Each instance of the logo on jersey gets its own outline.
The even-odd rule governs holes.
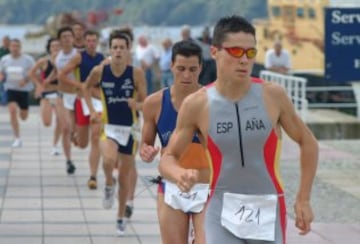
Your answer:
[[[131,91],[129,90],[125,90],[125,95],[126,97],[130,97],[131,95]]]
[[[132,80],[130,78],[126,78],[128,79],[125,79],[124,84],[121,85],[121,89],[123,90],[130,89],[134,89],[134,87],[132,83]]]
[[[222,134],[229,133],[230,131],[233,127],[233,123],[229,121],[230,122],[220,122],[216,123],[216,130],[217,134]]]
[[[252,130],[264,130],[266,129],[264,124],[262,120],[260,119],[252,118],[251,120],[247,120],[246,122],[246,126],[245,130],[247,131],[250,130],[254,131]]]
[[[115,96],[117,97],[109,97],[107,103],[109,104],[113,104],[123,102],[127,102],[128,100],[127,98],[123,97]]]
[[[104,92],[106,96],[112,96],[113,94],[113,89],[104,89]]]
[[[163,133],[162,132],[161,137],[162,137],[164,141],[168,141],[172,133],[172,131],[167,131]]]
[[[114,88],[115,87],[115,83],[113,82],[102,82],[101,85],[103,88]]]
[[[253,106],[252,106],[244,108],[245,111],[257,109],[258,107],[259,106],[255,105]]]

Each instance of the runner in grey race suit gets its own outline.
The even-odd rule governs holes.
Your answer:
[[[191,142],[193,133],[197,133],[203,146],[208,149],[210,164],[212,169],[211,192],[206,211],[205,226],[206,244],[224,243],[229,244],[284,244],[286,240],[286,212],[282,186],[279,175],[279,162],[282,129],[300,146],[300,183],[295,202],[295,225],[303,236],[311,230],[313,215],[310,203],[311,190],[316,171],[318,158],[318,145],[314,136],[297,114],[285,90],[277,84],[256,79],[250,77],[256,56],[255,28],[243,18],[238,16],[220,18],[214,29],[213,42],[211,53],[216,62],[217,72],[217,79],[213,84],[190,95],[185,99],[178,113],[177,124],[167,148],[160,160],[159,169],[162,176],[176,183],[182,192],[188,192],[199,181],[199,172],[194,169],[184,169],[178,162],[182,153]]]
[[[223,206],[223,194],[227,192],[245,194],[273,194],[278,195],[278,204],[276,212],[275,235],[276,243],[283,243],[286,229],[286,210],[281,181],[278,177],[278,159],[276,156],[279,152],[281,143],[274,130],[270,119],[264,105],[262,84],[256,82],[262,82],[254,79],[247,94],[239,101],[234,103],[221,95],[213,85],[207,90],[209,109],[209,115],[208,148],[212,159],[213,173],[213,180],[211,189],[215,189],[209,201],[206,213],[205,230],[212,230],[206,232],[206,239],[211,241],[211,243],[220,243],[226,239],[225,243],[239,243],[239,239],[224,228],[218,228],[221,221],[221,213]],[[260,241],[249,241],[246,243],[264,243]]]

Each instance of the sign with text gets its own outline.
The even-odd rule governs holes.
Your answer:
[[[342,82],[360,80],[360,8],[327,8],[325,12],[325,78],[330,81]]]

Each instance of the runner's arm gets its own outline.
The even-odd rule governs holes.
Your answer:
[[[143,102],[147,96],[146,81],[144,72],[140,69],[138,68],[134,68],[134,76],[135,84],[137,92],[137,96],[135,101],[134,102],[134,108],[139,111],[143,109]]]
[[[39,72],[38,74],[39,69],[41,71],[44,66],[44,65],[47,60],[46,58],[40,58],[35,64],[29,71],[28,75],[29,77],[37,87],[41,87],[43,86],[41,78]]]
[[[0,82],[4,82],[5,76],[4,71],[5,73],[5,68],[4,59],[0,58]]]
[[[301,179],[299,191],[297,197],[300,200],[310,201],[310,197],[313,180],[315,176],[318,162],[318,144],[314,136],[310,130],[300,118],[297,114],[291,101],[283,89],[278,97],[280,98],[280,124],[290,138],[297,142],[300,147],[301,176]]]
[[[307,234],[310,230],[310,225],[313,219],[313,215],[310,203],[311,191],[317,168],[319,151],[317,142],[314,136],[310,130],[300,118],[297,114],[291,101],[283,89],[279,90],[277,96],[280,109],[281,107],[280,116],[280,124],[290,138],[297,142],[300,147],[300,183],[298,192],[296,198],[295,206],[296,222],[296,226],[301,230],[300,234]]]
[[[161,158],[159,166],[159,170],[161,175],[165,178],[177,184],[181,190],[186,191],[190,190],[194,184],[198,181],[198,171],[191,169],[192,170],[182,168],[178,161],[185,150],[192,141],[194,134],[198,129],[198,121],[199,117],[193,115],[201,115],[201,108],[200,104],[197,104],[193,93],[187,97],[183,102],[181,106],[178,114],[176,127],[164,152]]]
[[[81,54],[79,53],[77,53],[64,67],[61,71],[59,71],[58,77],[59,81],[78,89],[81,89],[82,84],[79,81],[72,79],[69,78],[69,74],[73,72],[75,72],[75,70],[79,65],[81,62]]]
[[[161,148],[157,147],[154,147],[156,136],[156,114],[157,110],[160,110],[161,97],[162,91],[153,94],[146,98],[143,104],[143,117],[144,121],[142,129],[142,139],[140,149],[140,155],[141,159],[145,162],[152,162],[154,158]]]
[[[83,83],[81,87],[83,95],[89,109],[92,118],[96,112],[91,101],[91,89],[100,82],[100,81],[102,74],[103,66],[101,65],[96,65],[91,71],[85,82]]]

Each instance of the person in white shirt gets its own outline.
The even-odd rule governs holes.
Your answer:
[[[160,74],[161,78],[161,85],[163,88],[166,87],[170,87],[173,83],[173,75],[171,71],[171,64],[172,50],[172,46],[173,44],[171,39],[169,38],[165,38],[162,43],[163,48],[163,52],[160,56],[159,63]]]
[[[20,128],[18,117],[19,113],[21,120],[26,120],[28,116],[29,102],[29,93],[34,87],[28,75],[28,71],[32,68],[36,61],[30,56],[21,52],[21,42],[17,39],[12,39],[9,47],[10,53],[1,58],[0,65],[0,81],[5,80],[4,88],[5,88],[8,100],[8,109],[10,116],[10,120],[15,139],[11,147],[22,147],[22,142],[20,138]],[[17,112],[20,108],[20,113]]]
[[[265,68],[268,70],[276,72],[283,74],[288,74],[291,68],[291,59],[290,55],[288,51],[283,49],[282,47],[282,43],[278,40],[274,42],[274,48],[267,51],[265,57]]]
[[[144,36],[140,36],[138,39],[138,44],[135,51],[135,55],[137,60],[139,60],[141,68],[142,68],[145,73],[146,77],[147,85],[147,93],[148,95],[152,93],[153,91],[153,69],[159,58],[159,55],[157,51],[154,47],[154,46],[149,44],[147,38]]]

